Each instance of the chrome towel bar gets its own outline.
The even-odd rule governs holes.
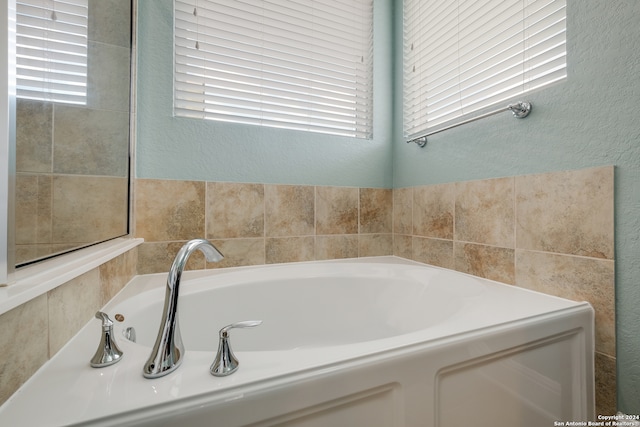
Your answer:
[[[506,111],[511,111],[515,117],[520,119],[528,116],[532,108],[532,104],[528,102],[519,102],[517,103],[508,105],[507,107],[502,108],[476,116],[440,129],[436,130],[408,140],[407,143],[413,142],[422,147],[426,146],[427,142],[427,137],[449,129],[475,121],[487,117]]]

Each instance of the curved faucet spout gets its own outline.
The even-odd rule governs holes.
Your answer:
[[[163,313],[158,335],[152,351],[143,369],[143,377],[152,379],[166,375],[178,368],[182,361],[184,349],[179,328],[177,311],[179,291],[181,276],[190,255],[196,250],[200,250],[209,262],[220,262],[224,256],[208,241],[204,239],[195,239],[186,243],[179,251],[175,258],[168,274]]]

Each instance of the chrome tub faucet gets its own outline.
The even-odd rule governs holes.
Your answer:
[[[175,258],[168,274],[163,313],[157,338],[151,353],[143,369],[143,377],[153,379],[169,374],[180,366],[185,351],[179,328],[177,311],[180,282],[181,276],[190,255],[196,250],[200,250],[209,262],[219,262],[224,258],[217,248],[205,239],[195,239],[188,242],[180,249]]]

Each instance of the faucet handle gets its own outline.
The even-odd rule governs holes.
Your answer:
[[[112,327],[113,326],[113,322],[106,313],[105,313],[101,311],[97,311],[94,317],[102,321],[102,325],[104,331],[105,330]]]
[[[262,322],[262,320],[251,320],[249,321],[244,321],[233,323],[224,327],[219,331],[220,337],[221,338],[228,335],[228,331],[231,329],[236,328],[247,328],[259,326]]]
[[[235,328],[247,328],[259,326],[262,322],[262,320],[255,321],[245,321],[233,323],[222,328],[219,332],[219,347],[214,361],[210,368],[210,373],[215,376],[226,376],[231,374],[237,370],[239,365],[239,361],[234,355],[230,346],[229,337],[229,330]]]
[[[102,329],[101,340],[95,354],[90,361],[90,365],[95,368],[109,366],[116,363],[121,359],[123,352],[118,347],[113,336],[113,322],[106,313],[99,311],[95,315],[96,318],[102,321]]]

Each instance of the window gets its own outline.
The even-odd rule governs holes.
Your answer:
[[[86,104],[87,88],[87,50],[88,0],[17,0],[16,7],[16,85],[17,96],[21,98],[75,104]]]
[[[410,140],[425,132],[438,129],[483,113],[498,104],[506,104],[516,97],[566,77],[566,0],[404,0],[404,135]]]
[[[372,131],[372,38],[373,0],[301,0],[279,1],[257,0],[175,0],[175,27],[174,112],[176,116],[191,117],[308,131],[370,139]]]

